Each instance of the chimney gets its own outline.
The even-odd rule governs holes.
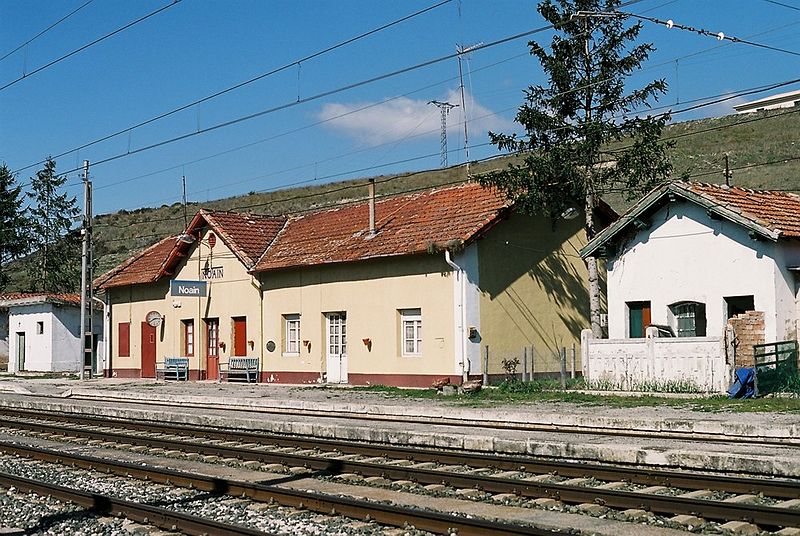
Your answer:
[[[374,236],[376,231],[375,228],[375,180],[370,177],[368,186],[369,202],[369,235]]]

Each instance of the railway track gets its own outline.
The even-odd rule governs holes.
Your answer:
[[[0,426],[38,434],[42,437],[92,441],[105,446],[124,445],[153,449],[265,464],[273,470],[299,466],[326,475],[352,475],[354,480],[370,477],[393,481],[413,482],[420,485],[444,485],[454,489],[475,489],[483,492],[527,499],[547,499],[559,503],[600,506],[617,509],[641,509],[664,515],[685,514],[721,522],[746,521],[764,528],[800,527],[800,510],[795,509],[800,497],[800,484],[796,481],[715,475],[536,459],[531,457],[499,456],[291,437],[148,422],[132,422],[91,417],[23,411],[0,419]]]
[[[333,515],[339,515],[401,527],[412,526],[417,529],[442,534],[455,533],[466,536],[509,536],[520,535],[549,536],[567,533],[525,525],[465,517],[426,510],[373,502],[308,491],[293,490],[265,484],[227,479],[145,465],[14,444],[0,441],[0,453],[21,456],[47,462],[62,464],[208,492],[213,494],[247,498],[259,502],[272,502]],[[171,530],[180,530],[189,534],[255,535],[263,532],[178,513],[168,509],[139,504],[106,495],[100,495],[40,482],[4,473],[0,475],[0,484],[17,486],[41,494],[54,494],[101,512],[125,515]],[[75,494],[74,500],[69,496]]]

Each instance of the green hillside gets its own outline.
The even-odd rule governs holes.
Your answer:
[[[673,161],[676,175],[704,182],[723,182],[724,154],[728,153],[733,175],[731,184],[756,189],[800,189],[800,108],[743,115],[734,115],[672,124],[666,129],[665,138],[674,140]],[[183,212],[181,204],[170,205],[96,216],[96,256],[98,261],[97,274],[103,273],[134,253],[166,236],[179,233],[183,227]],[[206,208],[220,210],[238,210],[266,214],[277,214],[301,211],[366,197],[366,177],[362,179],[232,197],[201,204]],[[378,195],[382,195],[466,180],[467,174],[465,165],[446,169],[376,177]],[[470,172],[474,175],[503,167],[510,161],[508,157],[499,158],[471,165]],[[620,193],[608,194],[607,200],[619,211],[626,209],[626,203]],[[26,287],[25,276],[20,271],[13,284],[18,290]],[[188,209],[190,218],[201,205],[192,203]]]

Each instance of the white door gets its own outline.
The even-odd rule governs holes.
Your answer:
[[[328,337],[327,352],[327,383],[348,383],[347,360],[346,337],[346,312],[327,313],[327,333]]]

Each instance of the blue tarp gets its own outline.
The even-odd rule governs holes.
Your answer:
[[[749,368],[743,367],[735,370],[735,379],[728,391],[729,398],[753,398],[755,395],[755,368]]]

